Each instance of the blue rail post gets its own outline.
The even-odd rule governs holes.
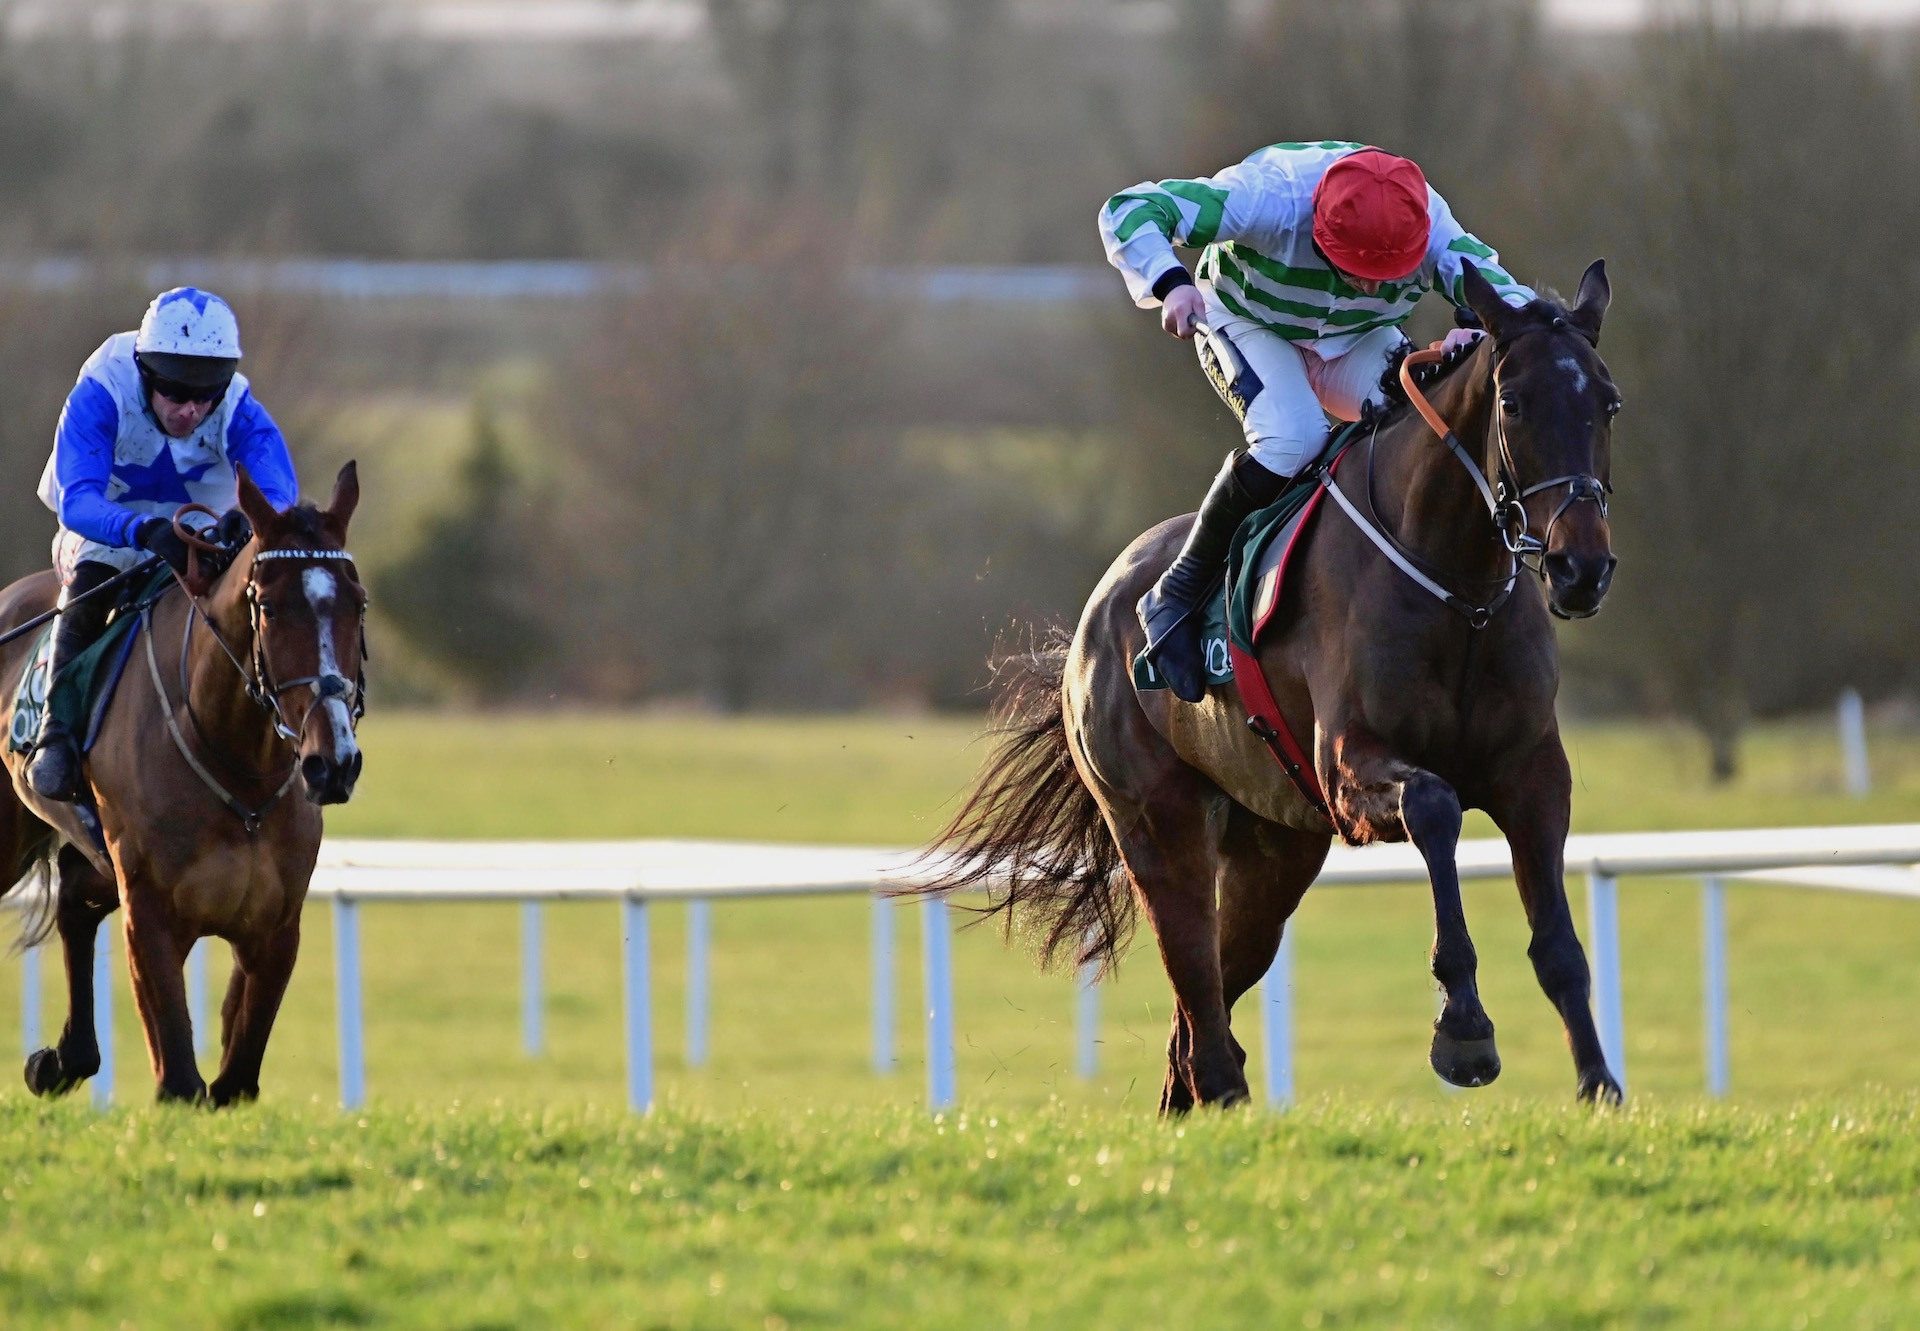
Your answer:
[[[1283,1109],[1292,1103],[1294,1092],[1292,979],[1292,931],[1284,931],[1273,962],[1261,983],[1266,1094],[1270,1108]]]
[[[186,981],[190,1019],[196,1054],[204,1056],[212,1047],[210,1024],[208,1018],[208,973],[207,952],[212,942],[204,937],[195,941],[188,955],[186,969]]]
[[[1592,955],[1593,1005],[1599,1039],[1609,1067],[1623,1089],[1627,1086],[1616,878],[1597,869],[1589,870],[1589,910]]]
[[[654,1101],[651,1006],[647,904],[644,897],[629,895],[622,898],[624,961],[624,1004],[629,1108],[641,1114],[650,1112]]]
[[[871,899],[871,984],[872,1062],[876,1074],[884,1076],[892,1072],[895,1066],[894,1035],[895,998],[894,925],[894,901],[876,893]]]
[[[951,947],[947,902],[931,896],[923,900],[923,950],[927,1011],[927,1053],[929,1109],[938,1112],[951,1107],[955,1101],[956,1067],[954,1046]]]
[[[1078,1076],[1084,1080],[1091,1080],[1098,1074],[1098,1036],[1100,1001],[1096,977],[1098,969],[1095,964],[1089,963],[1079,967],[1076,1000],[1076,1068]]]
[[[96,1035],[100,1057],[100,1066],[92,1081],[92,1101],[96,1108],[104,1109],[110,1106],[113,1096],[115,1073],[112,1003],[113,956],[112,939],[116,930],[110,918],[96,930],[93,983]]]
[[[711,903],[706,898],[694,898],[687,903],[686,1012],[686,1039],[685,1062],[690,1067],[704,1067],[709,1060],[710,1002]]]
[[[1703,878],[1703,990],[1707,1084],[1710,1095],[1723,1098],[1729,1090],[1728,1013],[1728,992],[1723,881],[1718,875]]]
[[[544,1037],[543,916],[541,904],[534,899],[522,902],[521,913],[522,1031],[524,1052],[530,1056],[538,1056],[544,1052]]]
[[[340,1098],[343,1109],[356,1110],[365,1106],[366,1082],[358,904],[346,896],[335,896],[334,901],[336,968],[336,997],[338,1032]]]
[[[41,948],[35,945],[22,951],[22,1024],[23,1058],[30,1056],[41,1047],[41,1011],[42,1007]]]

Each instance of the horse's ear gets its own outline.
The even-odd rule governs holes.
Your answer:
[[[246,517],[256,536],[264,540],[268,531],[278,516],[278,512],[251,478],[243,463],[236,466],[236,475],[239,507]]]
[[[1596,259],[1585,272],[1580,282],[1576,304],[1569,314],[1569,321],[1591,342],[1597,346],[1602,322],[1610,301],[1610,284],[1606,274],[1605,259]]]
[[[357,461],[349,460],[341,469],[337,476],[332,496],[325,515],[340,539],[344,539],[348,523],[358,503],[360,491],[357,475]]]
[[[1468,306],[1497,342],[1504,342],[1512,331],[1515,309],[1500,298],[1496,291],[1472,262],[1462,260],[1462,290]]]

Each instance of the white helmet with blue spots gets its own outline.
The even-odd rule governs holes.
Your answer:
[[[147,308],[136,337],[135,351],[142,368],[153,376],[193,386],[219,385],[231,378],[242,355],[237,320],[230,306],[220,296],[192,287],[179,287],[160,293]]]

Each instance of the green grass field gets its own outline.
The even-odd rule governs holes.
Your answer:
[[[616,912],[593,904],[548,909],[548,1054],[519,1052],[517,914],[509,907],[376,906],[364,911],[371,1110],[349,1118],[335,1109],[330,918],[317,909],[268,1063],[262,1105],[223,1117],[148,1108],[144,1053],[122,979],[117,1010],[122,1109],[108,1116],[0,1090],[1,1322],[9,1326],[1124,1324],[1310,1325],[1900,1325],[1914,1322],[1920,1062],[1908,998],[1920,924],[1914,903],[1740,886],[1731,897],[1734,1102],[1702,1101],[1697,885],[1630,881],[1622,892],[1630,1110],[1596,1117],[1569,1106],[1573,1078],[1556,1019],[1534,986],[1512,888],[1474,885],[1466,900],[1507,1071],[1491,1089],[1443,1092],[1424,1064],[1436,993],[1425,971],[1431,907],[1417,888],[1344,889],[1310,895],[1296,923],[1297,1109],[1155,1123],[1168,1009],[1159,962],[1144,939],[1104,996],[1100,1076],[1084,1083],[1071,1072],[1072,986],[982,928],[956,940],[961,1114],[936,1123],[923,1114],[915,912],[900,921],[899,1070],[881,1079],[867,1067],[867,907],[858,901],[730,902],[715,908],[713,1059],[697,1070],[681,1060],[681,910],[654,912],[661,1112],[644,1122],[623,1114]],[[362,790],[328,825],[340,835],[721,837],[907,845],[935,831],[980,757],[971,722],[922,718],[799,719],[372,715]],[[1741,782],[1712,790],[1686,737],[1643,728],[1592,728],[1573,733],[1581,830],[1911,820],[1920,804],[1920,741],[1875,735],[1875,796],[1846,799],[1829,732],[1780,728],[1757,736]],[[18,982],[0,969],[0,1031],[18,1031]]]

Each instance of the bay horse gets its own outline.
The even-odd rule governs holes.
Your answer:
[[[257,1098],[264,1051],[298,953],[302,909],[323,832],[320,806],[348,799],[363,764],[355,730],[363,696],[364,592],[344,540],[360,489],[351,461],[337,476],[330,504],[277,511],[240,468],[239,507],[252,531],[222,573],[202,578],[197,568],[151,606],[86,763],[86,784],[105,843],[97,841],[74,805],[43,800],[25,783],[26,756],[6,753],[11,785],[0,797],[0,873],[26,879],[37,862],[53,862],[52,918],[39,932],[58,931],[64,954],[70,1011],[58,1043],[28,1056],[24,1079],[37,1096],[62,1094],[99,1070],[92,990],[95,933],[108,914],[124,905],[128,964],[160,1100],[228,1104]],[[208,1086],[197,1067],[182,966],[196,939],[219,936],[233,945],[234,966],[223,1004],[221,1069]],[[54,605],[58,589],[53,573],[42,571],[0,591],[0,629],[23,622]],[[31,636],[0,649],[0,688],[10,700],[35,647]],[[216,549],[176,517],[175,529],[201,553]],[[305,798],[286,798],[298,783]]]
[[[1137,538],[1106,571],[1070,640],[1062,633],[999,662],[998,749],[929,853],[938,867],[919,893],[988,886],[988,911],[1039,929],[1043,963],[1072,952],[1083,963],[1114,964],[1144,905],[1176,1000],[1161,1112],[1246,1100],[1245,1053],[1230,1029],[1231,1008],[1270,968],[1284,929],[1338,834],[1348,844],[1412,840],[1428,868],[1437,927],[1430,968],[1445,994],[1429,1053],[1435,1072],[1455,1086],[1486,1085],[1500,1072],[1493,1025],[1477,993],[1477,960],[1462,905],[1456,858],[1463,808],[1484,809],[1507,837],[1531,936],[1529,958],[1568,1034],[1581,1100],[1620,1101],[1589,1011],[1590,969],[1572,922],[1562,878],[1572,782],[1554,711],[1559,669],[1550,613],[1580,618],[1598,611],[1615,567],[1607,518],[1610,424],[1620,399],[1597,349],[1611,288],[1600,260],[1586,270],[1571,309],[1544,298],[1511,308],[1469,264],[1466,299],[1488,335],[1433,385],[1429,404],[1448,439],[1406,405],[1385,414],[1326,483],[1334,488],[1288,572],[1285,611],[1256,653],[1288,731],[1311,738],[1311,783],[1287,780],[1230,684],[1187,706],[1166,690],[1136,690],[1130,664],[1144,641],[1134,606],[1179,550],[1191,517],[1168,520]]]

